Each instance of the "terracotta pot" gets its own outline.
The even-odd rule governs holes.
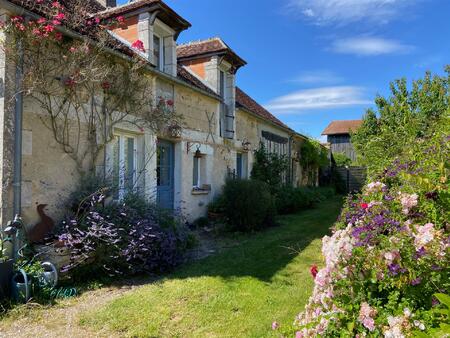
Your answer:
[[[211,220],[218,220],[222,218],[223,218],[223,214],[219,213],[211,212],[209,210],[208,215],[208,219]]]

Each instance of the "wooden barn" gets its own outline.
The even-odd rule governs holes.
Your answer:
[[[339,153],[343,153],[353,161],[356,160],[356,156],[353,145],[352,146],[350,133],[357,130],[362,124],[362,120],[339,120],[335,121],[332,121],[323,132],[322,135],[327,135],[327,141],[330,145],[331,152],[334,154]]]

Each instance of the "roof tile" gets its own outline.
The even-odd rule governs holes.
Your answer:
[[[331,135],[344,134],[348,134],[352,131],[356,131],[361,125],[363,121],[361,120],[338,120],[336,121],[332,121],[328,126],[322,133],[322,135]]]
[[[236,102],[238,107],[241,107],[257,115],[263,119],[267,120],[286,129],[292,130],[290,128],[278,119],[272,114],[259,104],[247,94],[243,91],[240,88],[236,87]]]

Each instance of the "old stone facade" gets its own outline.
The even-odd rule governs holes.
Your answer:
[[[142,130],[125,123],[115,128],[116,140],[107,146],[106,155],[97,161],[99,171],[111,172],[124,161],[131,163],[137,187],[149,198],[166,208],[179,210],[191,221],[205,215],[208,205],[220,192],[227,177],[231,175],[243,178],[249,178],[253,162],[253,152],[263,141],[269,150],[287,155],[292,163],[285,180],[297,186],[305,183],[298,160],[300,143],[306,138],[296,133],[276,118],[235,85],[240,68],[247,63],[219,38],[176,46],[177,36],[191,25],[161,1],[148,1],[142,0],[118,7],[114,6],[95,14],[101,18],[124,16],[125,25],[110,32],[119,40],[129,46],[138,39],[145,45],[145,54],[150,66],[148,76],[153,78],[155,96],[173,100],[175,109],[183,118],[181,133],[173,134],[164,131],[156,135],[148,130]],[[64,210],[68,195],[77,187],[80,177],[73,162],[55,141],[53,136],[43,123],[39,105],[26,97],[23,104],[22,147],[21,212],[26,224],[33,225],[39,220],[36,211],[37,204],[47,204],[47,213],[57,220]],[[2,52],[0,71],[3,93],[0,103],[0,159],[2,163],[0,174],[3,186],[1,197],[1,220],[2,226],[13,217],[13,192],[12,184],[14,148],[13,136],[14,132],[14,102],[11,97],[13,83],[7,80],[8,56]],[[5,2],[11,4],[2,9],[3,16],[14,14],[27,14],[17,1]]]

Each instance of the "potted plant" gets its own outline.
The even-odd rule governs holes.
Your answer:
[[[173,123],[167,127],[168,135],[174,138],[180,138],[182,135],[182,126],[176,122]]]
[[[223,200],[222,196],[220,196],[217,198],[208,205],[208,219],[212,221],[216,221],[221,219],[223,218],[224,208]]]
[[[0,300],[7,298],[10,294],[11,286],[11,281],[13,273],[13,260],[6,256],[4,249],[4,245],[3,238],[0,233]]]

